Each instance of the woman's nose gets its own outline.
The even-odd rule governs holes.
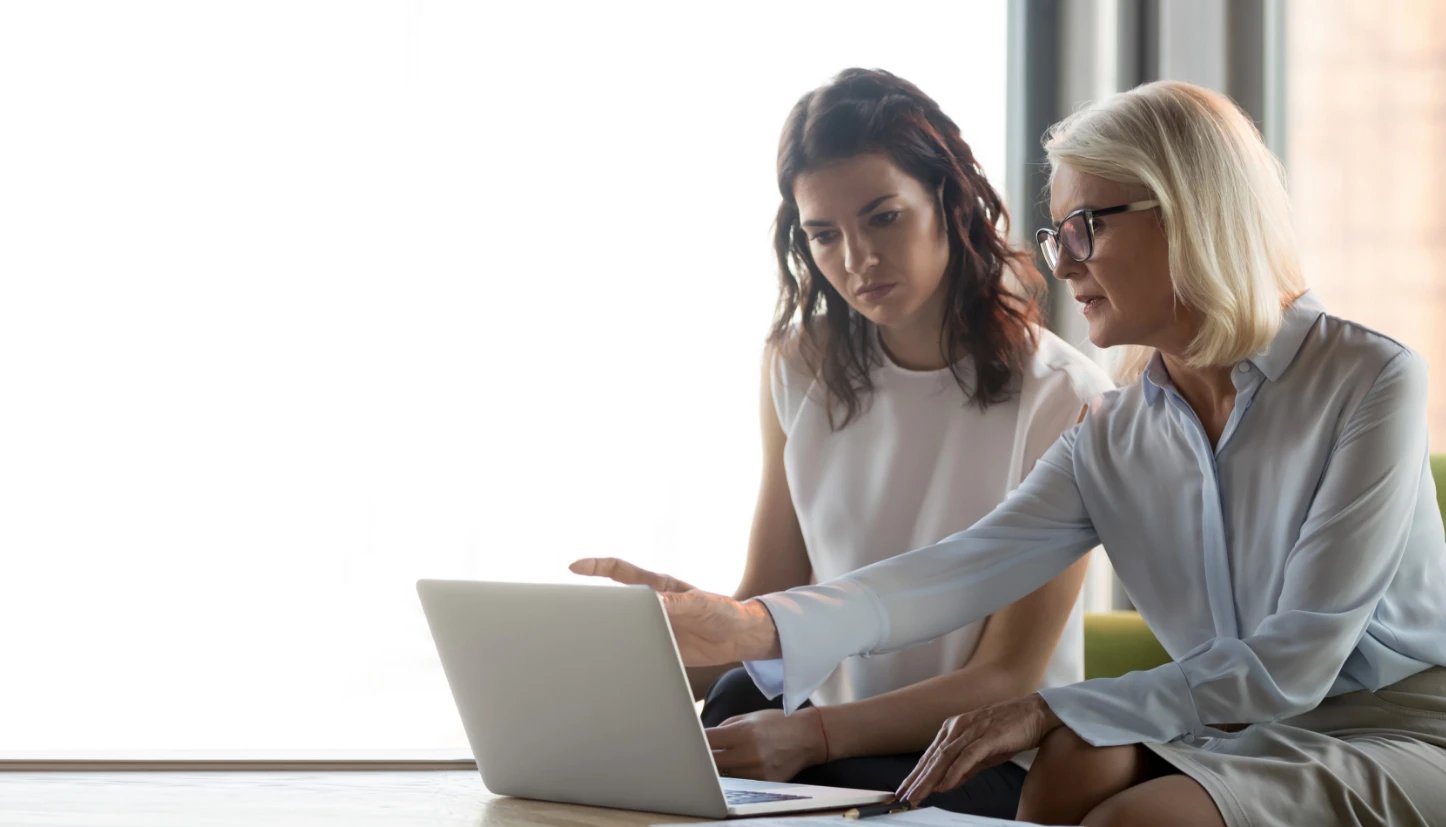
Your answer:
[[[850,274],[861,276],[866,274],[877,264],[878,258],[871,244],[861,237],[850,238],[844,237],[844,262],[845,268]]]
[[[1063,281],[1067,281],[1074,278],[1078,278],[1081,273],[1082,264],[1076,261],[1070,256],[1061,251],[1055,266],[1051,272],[1054,278]]]

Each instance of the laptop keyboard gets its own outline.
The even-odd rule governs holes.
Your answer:
[[[810,796],[743,790],[724,790],[727,805],[741,805],[793,800],[798,800],[810,798]]]

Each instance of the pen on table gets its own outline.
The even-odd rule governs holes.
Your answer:
[[[847,810],[842,816],[847,819],[860,819],[917,809],[912,802],[895,800],[873,805],[864,806]]]

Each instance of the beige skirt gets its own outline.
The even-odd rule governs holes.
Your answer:
[[[1390,825],[1394,827],[1446,825],[1446,668],[1434,667],[1374,692],[1360,691],[1326,699],[1312,712],[1274,723],[1253,725],[1231,736],[1145,745],[1206,789],[1230,827],[1290,825]]]

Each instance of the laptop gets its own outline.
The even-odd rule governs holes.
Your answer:
[[[655,592],[640,586],[554,585],[420,579],[416,587],[484,785],[497,795],[710,818],[718,818],[849,807],[888,800],[892,793],[719,777],[662,604]]]

